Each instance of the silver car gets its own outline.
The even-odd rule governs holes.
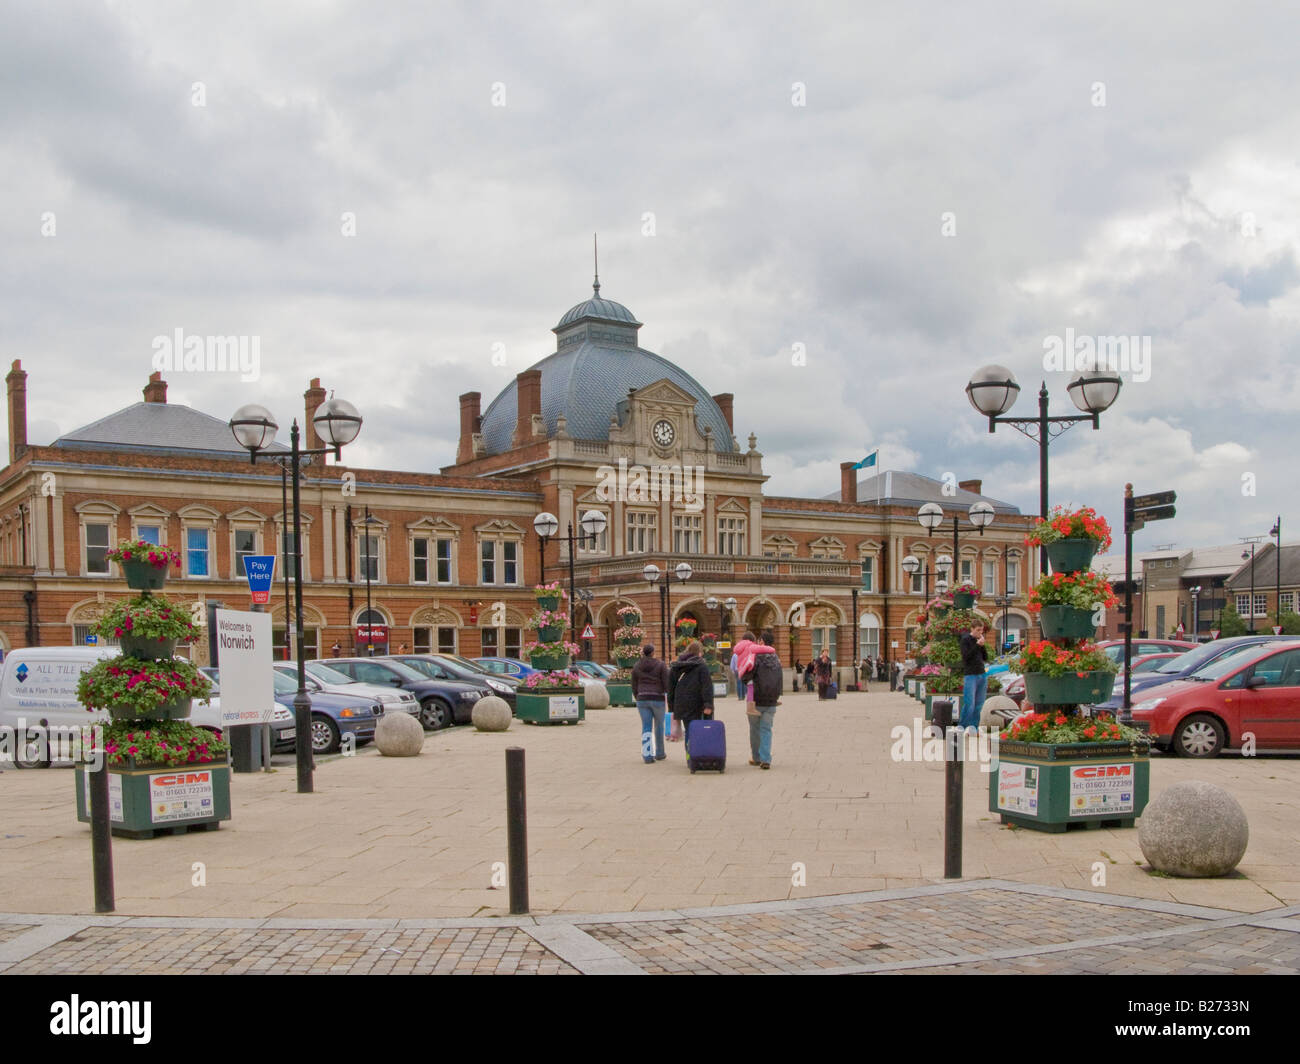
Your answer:
[[[357,681],[320,661],[312,660],[305,663],[308,691],[315,689],[328,694],[337,694],[361,697],[380,702],[386,712],[399,711],[418,717],[421,707],[414,695],[407,691]],[[297,664],[290,661],[272,662],[275,670],[297,681]]]

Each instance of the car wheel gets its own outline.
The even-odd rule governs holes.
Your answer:
[[[338,751],[340,744],[340,734],[338,726],[328,716],[314,714],[312,718],[311,731],[312,749],[315,754],[329,754]]]
[[[452,714],[449,706],[436,699],[430,699],[421,704],[420,720],[424,728],[431,731],[441,730],[450,726],[452,722]]]
[[[1196,714],[1187,718],[1179,724],[1174,736],[1173,747],[1180,756],[1195,758],[1209,758],[1217,756],[1223,748],[1226,742],[1225,730],[1220,722],[1207,714]]]
[[[35,769],[52,767],[50,762],[39,757],[26,757],[28,749],[38,749],[35,744],[21,743],[19,749],[15,750],[13,763],[17,769]]]

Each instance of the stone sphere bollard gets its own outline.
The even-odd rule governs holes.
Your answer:
[[[472,708],[472,723],[479,732],[503,732],[509,729],[512,719],[512,714],[509,704],[503,699],[492,694],[478,700]]]
[[[425,736],[423,728],[418,719],[412,715],[401,711],[385,712],[376,726],[375,745],[383,756],[406,757],[420,755]]]
[[[1139,819],[1138,841],[1144,855],[1153,868],[1171,875],[1183,877],[1213,877],[1225,875],[1234,869],[1245,853],[1249,838],[1248,822],[1242,807],[1227,790],[1204,781],[1183,781],[1174,784],[1149,803]]]
[[[1013,699],[1003,695],[994,695],[986,698],[981,711],[980,726],[1003,728],[1021,711]]]
[[[597,682],[587,685],[583,688],[584,706],[586,710],[610,708],[610,696],[605,683]]]

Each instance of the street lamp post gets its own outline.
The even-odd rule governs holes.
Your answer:
[[[1008,424],[1039,445],[1039,462],[1040,516],[1045,519],[1048,513],[1048,462],[1050,441],[1078,423],[1090,421],[1095,429],[1099,429],[1099,416],[1116,401],[1122,382],[1117,372],[1098,369],[1082,372],[1073,378],[1066,389],[1082,415],[1048,417],[1048,394],[1044,381],[1038,394],[1038,416],[1033,418],[1002,417],[1014,403],[1021,389],[1012,373],[1003,366],[993,364],[982,367],[973,374],[965,389],[971,403],[980,414],[988,418],[988,433],[994,433],[997,425]],[[1046,547],[1040,549],[1040,572],[1047,573]]]
[[[290,434],[290,453],[293,511],[294,601],[298,690],[294,698],[296,737],[297,785],[299,793],[311,793],[313,789],[313,761],[311,741],[311,702],[306,690],[301,549],[300,458],[332,453],[341,461],[341,448],[355,440],[361,428],[362,418],[354,406],[343,399],[331,399],[319,405],[312,419],[317,435],[330,446],[304,450],[300,446],[300,430],[296,418],[292,423]],[[256,464],[259,453],[273,442],[278,426],[267,409],[257,404],[248,404],[238,409],[231,418],[229,426],[238,443],[250,452],[250,464]]]
[[[569,522],[567,535],[559,540],[568,544],[569,574],[570,642],[577,644],[575,595],[575,554],[577,545],[586,543],[590,540],[593,546],[598,536],[605,531],[608,521],[602,511],[590,510],[584,513],[580,520],[581,535],[575,535],[573,524]],[[543,577],[546,542],[558,532],[559,522],[555,515],[548,512],[542,512],[536,516],[533,523],[535,531],[539,538],[539,553]]]
[[[1250,595],[1249,599],[1250,629],[1250,634],[1255,634],[1254,588],[1255,590],[1254,575],[1254,559],[1256,544],[1252,540],[1249,552],[1243,550],[1241,557],[1243,561],[1249,559],[1250,565]]]
[[[927,563],[923,570],[921,561],[913,555],[908,554],[902,561],[901,566],[909,576],[914,576],[921,572],[924,578],[924,596],[927,603],[930,598],[930,576],[940,574],[946,574],[947,569],[946,561],[949,565],[951,561],[945,554],[936,559],[937,572],[929,569],[927,557]]]
[[[1193,614],[1192,627],[1193,641],[1199,642],[1199,599],[1202,589],[1199,584],[1188,589],[1193,598]]]
[[[1281,626],[1280,583],[1281,531],[1281,517],[1279,514],[1276,521],[1269,533],[1270,537],[1276,537],[1275,570],[1275,624]]]
[[[664,661],[669,660],[668,648],[668,622],[670,603],[669,587],[670,575],[666,569],[661,572],[657,565],[650,563],[643,568],[642,576],[650,585],[659,587],[661,606],[661,653]],[[683,583],[692,577],[693,569],[689,564],[683,561],[674,568],[673,574]]]
[[[365,543],[365,554],[364,558],[366,586],[366,617],[367,655],[372,657],[374,653],[373,636],[373,622],[371,594],[371,552],[370,545],[371,539],[370,528],[373,523],[377,523],[366,505],[362,522],[365,527],[364,535]]]

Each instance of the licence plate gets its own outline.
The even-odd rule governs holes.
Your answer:
[[[296,729],[287,729],[277,733],[277,737],[279,741],[283,741],[296,738]]]

